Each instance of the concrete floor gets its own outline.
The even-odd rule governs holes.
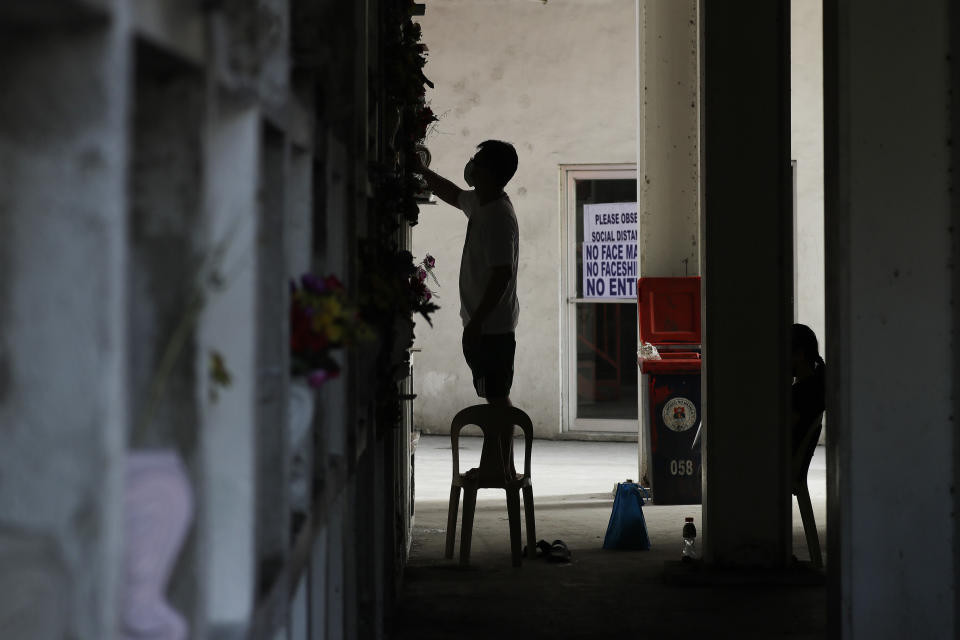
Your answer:
[[[393,635],[397,639],[454,638],[824,638],[826,598],[824,587],[669,587],[662,582],[664,562],[679,559],[680,533],[686,515],[701,523],[700,506],[644,506],[644,513],[653,548],[638,552],[604,551],[601,547],[613,501],[612,491],[615,481],[637,477],[636,445],[627,443],[556,441],[535,441],[532,465],[538,539],[564,539],[573,553],[570,565],[550,564],[540,560],[525,560],[522,568],[511,568],[506,508],[502,490],[482,490],[478,498],[470,566],[466,569],[443,557],[451,465],[449,437],[427,436],[420,439],[416,454],[416,509],[414,539]],[[825,543],[825,466],[822,446],[814,458],[808,479],[823,547]],[[479,459],[480,438],[462,438],[462,469],[474,467]],[[799,516],[794,500],[794,550],[800,560],[808,559]],[[517,440],[517,460],[521,460],[522,441]]]

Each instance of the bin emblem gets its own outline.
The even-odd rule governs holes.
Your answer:
[[[697,419],[697,411],[693,402],[683,397],[674,397],[665,403],[662,412],[662,418],[665,426],[676,432],[680,432],[685,431],[693,427]]]

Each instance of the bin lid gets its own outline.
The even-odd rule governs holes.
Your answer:
[[[638,319],[640,340],[656,345],[692,345],[701,343],[700,290],[700,277],[647,277],[638,279],[637,293],[638,297]]]

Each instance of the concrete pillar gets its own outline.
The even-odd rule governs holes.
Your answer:
[[[699,34],[698,0],[637,0],[639,74],[637,174],[640,275],[646,277],[665,277],[699,275],[699,191],[700,187],[699,164]],[[648,482],[651,475],[649,434],[641,429],[638,452],[641,482]],[[640,392],[639,416],[646,415],[646,393]]]
[[[311,640],[309,621],[308,594],[308,580],[304,574],[298,582],[290,603],[289,635],[281,636],[284,640]]]
[[[291,151],[287,178],[286,217],[285,221],[286,267],[288,277],[297,278],[311,269],[313,226],[312,214],[314,205],[313,188],[314,157],[309,151],[294,147]]]
[[[641,275],[659,277],[699,275],[699,123],[698,0],[638,0],[637,10],[639,38],[638,163],[639,250]]]
[[[789,1],[749,0],[736,3],[702,3],[703,63],[703,239],[704,421],[703,504],[705,560],[718,566],[784,567],[791,556],[791,502],[789,480],[790,327],[792,320],[792,219],[789,104]]]
[[[202,575],[202,590],[211,637],[239,637],[248,624],[253,606],[255,576],[254,527],[255,519],[256,325],[252,320],[256,309],[256,285],[257,177],[259,173],[261,122],[257,108],[220,99],[209,111],[205,148],[206,166],[204,196],[206,244],[220,253],[219,268],[224,284],[220,290],[210,293],[199,321],[197,367],[207,372],[211,353],[222,354],[232,379],[229,388],[218,388],[213,396],[208,375],[201,376],[202,466],[200,527],[205,551]]]
[[[926,0],[903,7],[861,0],[831,0],[825,3],[825,59],[828,388],[828,546],[831,637],[853,638],[958,637],[958,466],[958,352],[957,329],[958,258],[957,109],[960,28],[955,1]]]
[[[256,247],[258,288],[256,308],[257,342],[257,425],[256,435],[257,469],[257,552],[261,585],[272,585],[285,562],[290,538],[289,529],[287,409],[287,397],[289,381],[289,293],[286,257],[284,251],[285,192],[288,149],[284,135],[266,124],[263,129],[258,222]]]
[[[321,610],[326,614],[324,622],[328,638],[341,638],[348,637],[346,630],[348,612],[346,603],[348,598],[347,575],[347,546],[350,533],[345,531],[344,522],[348,519],[345,492],[330,502],[327,520],[327,536],[324,540],[326,553],[326,573],[323,577],[323,584],[326,600]],[[313,553],[317,553],[321,546],[317,545]]]
[[[128,409],[126,386],[127,151],[128,81],[131,57],[126,2],[105,3],[115,5],[109,20],[78,9],[70,14],[69,28],[55,24],[64,7],[33,7],[18,14],[30,23],[18,25],[16,6],[0,9],[3,36],[0,41],[0,159],[0,471],[0,628],[6,638],[113,638],[117,616],[117,588],[122,550],[122,478]]]
[[[327,633],[328,582],[327,575],[329,548],[327,541],[329,526],[325,523],[320,526],[312,545],[309,572],[309,598],[310,638],[322,638],[329,637]]]

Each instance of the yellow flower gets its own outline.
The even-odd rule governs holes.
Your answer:
[[[342,339],[343,333],[342,327],[332,323],[327,332],[328,337],[331,342],[338,342]]]
[[[335,318],[336,317],[342,316],[343,310],[342,304],[338,299],[330,297],[323,300],[321,308],[321,314]]]

